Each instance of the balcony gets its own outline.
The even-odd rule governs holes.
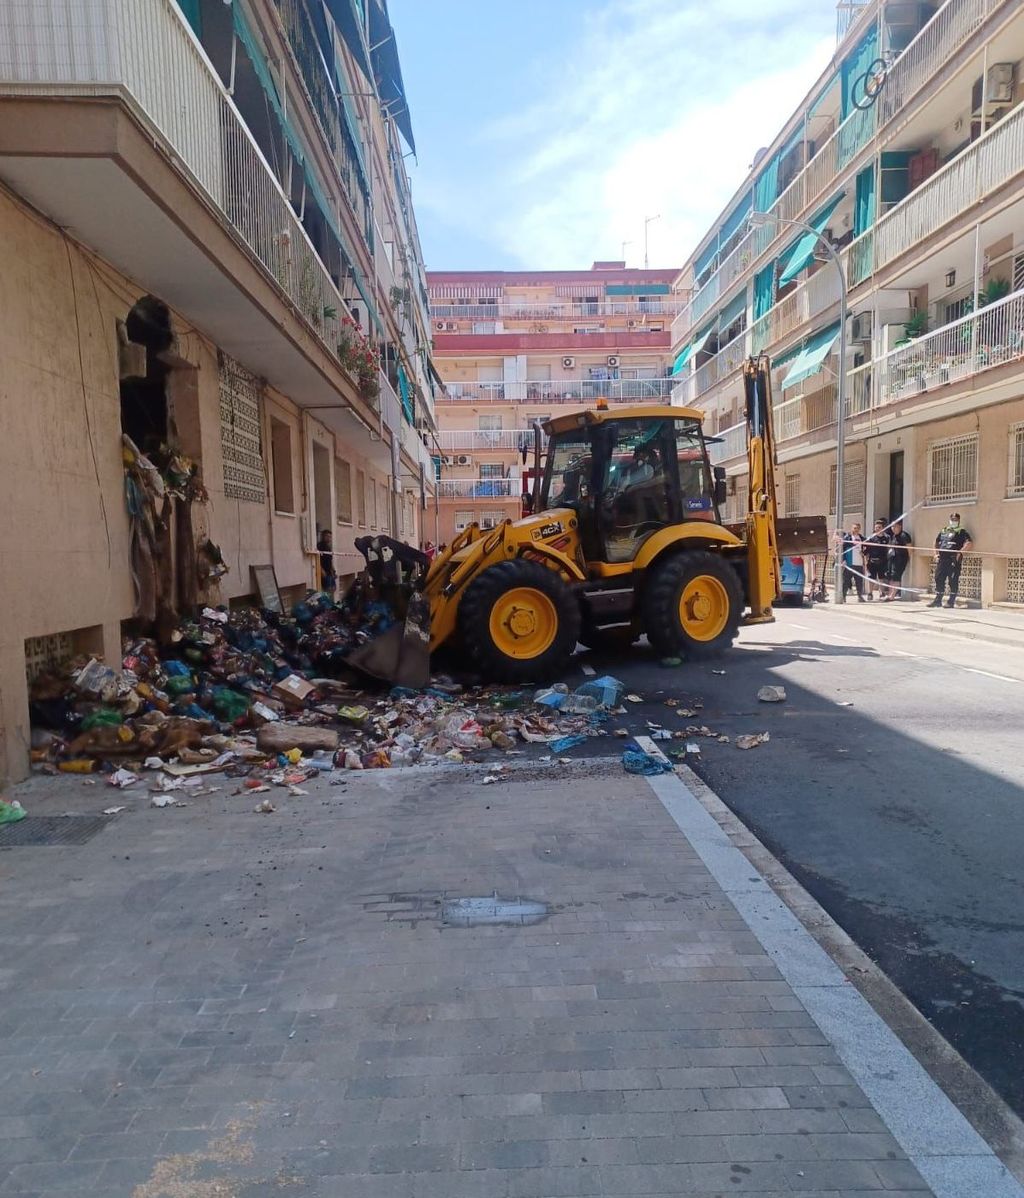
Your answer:
[[[898,259],[922,241],[971,211],[985,198],[1017,177],[1024,162],[1024,103],[1016,108],[930,177],[901,202],[880,218],[874,227],[850,245],[850,285],[854,285]]]
[[[524,443],[532,449],[533,441],[533,428],[520,429],[480,430],[469,429],[441,431],[438,435],[439,447],[447,453],[452,452],[478,452],[493,451],[518,452],[520,445]]]
[[[747,449],[746,435],[747,431],[745,423],[738,423],[717,434],[715,442],[709,444],[708,449],[711,462],[716,465],[725,463],[733,459],[746,455]]]
[[[1019,365],[1024,357],[1024,293],[1023,289],[892,351],[870,364],[851,373],[851,414],[869,410],[874,411],[954,384],[989,370],[1012,363]],[[868,399],[857,402],[857,394]]]
[[[671,378],[650,379],[612,379],[608,380],[578,379],[513,382],[446,382],[447,400],[453,402],[487,403],[590,404],[601,398],[617,403],[668,402],[675,380]]]
[[[841,177],[847,176],[873,135],[883,127],[901,113],[909,115],[907,105],[930,80],[950,68],[950,61],[989,15],[1001,7],[1005,0],[947,0],[890,68],[879,103],[865,111],[855,109],[823,145],[770,209],[772,215],[789,219],[798,218],[833,193]],[[792,239],[793,231],[774,222],[753,229],[723,260],[672,325],[673,344],[680,344],[708,312],[726,297],[731,288],[754,269],[778,243]],[[857,282],[867,276],[860,258],[854,263]]]
[[[521,492],[521,483],[519,479],[505,478],[494,479],[488,478],[471,478],[467,479],[442,479],[437,484],[437,496],[442,499],[497,499],[501,500],[518,499]]]
[[[6,37],[0,37],[0,177],[147,290],[157,294],[250,369],[262,375],[301,406],[320,407],[326,420],[345,434],[364,436],[378,423],[373,402],[357,400],[353,383],[336,354],[346,305],[256,143],[173,0],[50,0],[7,0]],[[325,395],[338,401],[325,409]]]
[[[604,299],[594,302],[550,303],[522,303],[466,304],[431,301],[430,314],[434,321],[473,320],[536,321],[572,321],[585,318],[623,316],[640,320],[648,316],[661,317],[678,313],[684,305],[682,300],[670,295],[643,303],[624,299]]]

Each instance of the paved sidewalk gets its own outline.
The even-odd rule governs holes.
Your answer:
[[[275,814],[254,814],[251,795],[191,798],[186,809],[147,807],[146,798],[72,780],[32,782],[18,794],[33,815],[97,812],[115,801],[129,807],[86,844],[0,851],[3,886],[0,1195],[91,1195],[106,1198],[349,1198],[567,1198],[581,1196],[762,1194],[827,1198],[1021,1194],[981,1145],[949,1144],[949,1181],[930,1189],[835,1050],[851,1027],[823,1030],[808,1011],[831,984],[805,943],[779,918],[752,867],[716,838],[676,778],[652,786],[623,774],[617,762],[593,761],[570,767],[521,767],[509,781],[481,787],[482,771],[380,771],[312,785],[308,796],[275,798]],[[466,912],[448,899],[495,896],[543,905],[519,910],[515,926],[460,926]],[[783,956],[805,971],[801,1001],[751,928],[789,936]],[[960,1151],[991,1170],[991,1188],[959,1189]],[[867,1062],[882,1089],[905,1066],[889,1058]],[[922,1121],[932,1114],[927,1086],[910,1096]],[[873,1045],[870,1019],[852,1043]]]
[[[952,610],[945,608],[932,608],[928,601],[884,603],[877,600],[861,604],[851,595],[845,604],[836,608],[853,616],[913,629],[948,634],[1018,648],[1024,646],[1024,609],[1008,607],[972,608],[962,607]]]

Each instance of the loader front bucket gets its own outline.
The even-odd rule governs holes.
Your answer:
[[[430,604],[421,590],[430,560],[419,550],[386,536],[360,538],[354,543],[366,560],[366,567],[354,584],[362,590],[361,601],[366,611],[379,613],[382,607],[394,617],[388,627],[365,640],[346,656],[345,663],[364,673],[388,683],[417,689],[428,685],[430,673]]]

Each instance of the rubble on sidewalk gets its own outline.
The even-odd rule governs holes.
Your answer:
[[[405,767],[433,762],[471,762],[524,751],[527,744],[548,744],[556,755],[606,732],[605,723],[613,711],[622,714],[623,684],[613,677],[589,678],[573,692],[564,683],[544,689],[463,685],[442,675],[421,688],[380,686],[349,668],[346,658],[353,644],[362,644],[393,619],[386,604],[338,605],[322,594],[311,594],[287,615],[253,609],[204,609],[198,619],[181,625],[162,648],[149,638],[131,638],[125,643],[120,672],[95,657],[81,658],[37,676],[31,684],[32,762],[39,772],[101,773],[128,798],[150,792],[158,806],[172,805],[166,792],[186,789],[194,795],[217,774],[258,786],[283,785],[301,795],[300,783],[322,771]]]

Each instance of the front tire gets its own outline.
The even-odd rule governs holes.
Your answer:
[[[736,635],[743,608],[743,601],[739,578],[729,563],[717,555],[703,550],[684,550],[655,567],[645,592],[643,606],[647,636],[655,651],[664,656],[682,656],[692,660],[717,656],[730,647]]]
[[[496,681],[519,683],[546,680],[564,670],[576,645],[580,630],[580,607],[576,596],[559,574],[536,562],[518,558],[491,566],[469,585],[459,605],[459,628],[463,645],[481,674]]]

